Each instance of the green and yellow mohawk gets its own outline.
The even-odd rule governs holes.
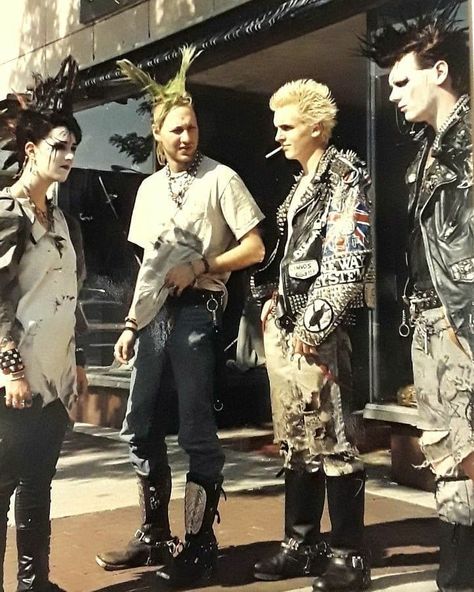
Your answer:
[[[123,76],[140,88],[144,93],[148,94],[152,107],[160,106],[158,122],[155,117],[155,123],[160,124],[172,108],[179,105],[192,104],[192,98],[186,89],[186,74],[193,61],[200,55],[201,51],[197,51],[196,46],[184,46],[180,48],[182,57],[180,67],[176,75],[163,85],[158,83],[147,73],[126,59],[118,60],[117,64],[121,71]]]

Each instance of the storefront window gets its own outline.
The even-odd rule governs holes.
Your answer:
[[[150,114],[141,106],[143,101],[131,99],[125,104],[112,102],[77,113],[77,118],[83,132],[83,139],[76,156],[75,165],[66,183],[59,188],[59,204],[80,222],[83,237],[87,271],[87,280],[80,296],[80,302],[90,326],[85,345],[88,361],[91,366],[109,366],[113,359],[113,345],[121,331],[128,306],[138,267],[137,256],[127,238],[131,214],[138,187],[147,174],[153,173],[153,143],[150,131]]]
[[[371,118],[371,153],[370,158],[374,184],[375,204],[374,208],[377,286],[377,303],[373,327],[372,362],[371,366],[373,370],[372,400],[379,402],[394,402],[403,398],[403,394],[413,381],[411,366],[411,335],[400,336],[400,326],[404,318],[409,319],[408,309],[402,304],[407,276],[405,255],[408,223],[407,216],[407,192],[404,178],[407,167],[416,154],[417,146],[397,118],[395,106],[389,102],[388,72],[371,64],[371,109],[375,116]],[[409,7],[392,3],[369,13],[369,29],[374,31],[386,22],[398,22],[403,14],[408,19],[419,15],[420,8],[416,3]],[[459,20],[467,22],[468,7],[466,2],[458,13]],[[436,2],[426,0],[427,10],[430,3],[434,11]],[[402,327],[402,334],[407,327]]]

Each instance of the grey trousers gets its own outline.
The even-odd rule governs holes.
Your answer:
[[[292,334],[277,327],[275,316],[271,311],[266,321],[264,336],[265,354],[270,384],[274,434],[274,441],[280,443],[286,468],[315,472],[321,468],[329,476],[338,476],[363,471],[363,464],[353,443],[353,419],[350,414],[352,409],[351,365],[350,361],[351,349],[350,340],[344,329],[338,327],[318,349],[319,356],[318,360],[309,360],[304,356],[292,354]]]
[[[441,307],[423,312],[415,320],[415,327],[412,346],[412,357],[414,377],[419,414],[418,426],[423,432],[420,443],[426,459],[424,466],[429,466],[436,476],[437,481],[436,498],[437,510],[441,519],[453,523],[468,525],[474,524],[474,482],[465,477],[460,462],[474,451],[474,362],[466,353],[451,340],[448,334],[449,325]]]

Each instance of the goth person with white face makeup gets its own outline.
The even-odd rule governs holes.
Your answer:
[[[11,495],[15,492],[15,514],[18,557],[18,592],[61,592],[61,588],[49,581],[50,513],[50,488],[68,421],[68,411],[77,396],[86,390],[87,384],[82,360],[75,357],[75,316],[77,301],[78,279],[81,275],[82,252],[77,255],[65,216],[47,196],[53,183],[66,181],[72,166],[76,148],[81,139],[81,130],[68,108],[64,92],[60,98],[51,95],[44,101],[28,106],[20,95],[9,113],[4,114],[14,132],[12,140],[20,166],[20,173],[12,186],[0,192],[0,367],[0,522],[0,588],[3,592],[3,560],[6,539],[7,517]],[[71,58],[66,60],[61,71],[66,77],[75,75],[77,66]]]
[[[472,145],[469,88],[469,54],[468,33],[457,22],[458,0],[437,3],[439,10],[400,26],[386,26],[371,40],[365,43],[364,54],[381,66],[389,68],[390,99],[404,115],[407,122],[425,124],[416,139],[421,141],[418,153],[407,172],[409,233],[407,255],[409,281],[405,293],[409,305],[413,327],[412,360],[418,410],[418,427],[423,431],[420,441],[426,460],[436,479],[436,503],[440,521],[440,564],[437,580],[440,591],[474,591],[472,568],[474,560],[474,219]]]

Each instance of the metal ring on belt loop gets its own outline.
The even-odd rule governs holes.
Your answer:
[[[206,304],[206,309],[211,313],[215,312],[218,310],[219,304],[218,300],[212,295],[211,295],[207,301]]]
[[[409,337],[410,333],[411,330],[409,325],[405,322],[400,324],[399,327],[398,331],[400,336],[404,338],[405,338]]]

